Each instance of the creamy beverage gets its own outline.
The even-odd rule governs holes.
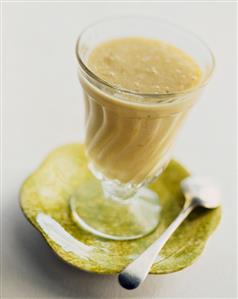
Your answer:
[[[148,182],[161,172],[169,160],[170,150],[178,130],[183,122],[188,111],[193,105],[199,93],[193,88],[200,84],[202,76],[201,71],[197,63],[187,54],[174,46],[158,40],[135,37],[128,37],[105,42],[95,47],[89,55],[86,63],[88,68],[97,78],[90,80],[81,74],[80,79],[84,90],[86,106],[86,144],[87,152],[96,169],[100,171],[106,178],[118,180],[123,183],[140,184],[144,182]]]

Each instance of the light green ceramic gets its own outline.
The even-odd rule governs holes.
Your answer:
[[[158,237],[176,216],[182,208],[184,199],[180,189],[180,181],[190,174],[177,162],[172,161],[157,181],[151,184],[151,188],[159,194],[162,211],[159,225],[153,233],[143,238],[131,241],[110,241],[96,237],[78,228],[71,219],[68,202],[69,196],[78,188],[81,180],[91,176],[87,168],[87,160],[84,153],[84,145],[74,144],[61,147],[52,152],[36,171],[24,183],[21,190],[20,202],[23,211],[29,221],[38,229],[55,253],[66,262],[78,268],[93,272],[109,274],[116,273],[120,271]],[[192,264],[202,252],[208,238],[217,226],[221,217],[221,208],[213,210],[196,209],[183,223],[163,248],[157,261],[153,266],[150,273],[158,274],[178,271]]]

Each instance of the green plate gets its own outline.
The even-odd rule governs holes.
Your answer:
[[[189,175],[188,171],[183,168],[178,162],[172,160],[160,177],[150,187],[159,194],[160,202],[162,208],[160,222],[156,230],[148,236],[132,241],[111,241],[97,237],[78,228],[71,219],[68,201],[69,197],[77,188],[81,180],[91,176],[87,167],[87,159],[84,153],[84,146],[79,144],[73,144],[61,147],[52,152],[41,165],[24,183],[21,190],[20,201],[23,212],[27,218],[43,236],[54,252],[67,263],[84,270],[99,273],[110,274],[119,272],[130,262],[134,259],[163,232],[180,211],[183,205],[184,199],[180,189],[180,181]],[[221,209],[207,210],[197,208],[184,222],[165,245],[149,273],[158,274],[174,272],[191,265],[202,252],[208,238],[218,225],[221,217]]]

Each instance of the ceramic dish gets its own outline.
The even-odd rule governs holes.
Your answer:
[[[180,189],[180,181],[189,175],[188,171],[176,161],[171,161],[163,173],[150,187],[159,194],[161,207],[160,221],[156,230],[146,237],[131,241],[111,241],[97,237],[80,229],[71,219],[68,201],[70,196],[80,185],[80,181],[90,178],[91,174],[87,167],[87,159],[84,153],[84,145],[73,144],[61,147],[52,152],[39,167],[23,184],[20,195],[20,202],[23,212],[27,218],[42,235],[55,253],[66,262],[81,269],[88,271],[107,274],[118,273],[130,262],[134,259],[164,231],[180,211],[183,205],[184,199]],[[202,252],[208,238],[218,225],[221,215],[221,209],[207,210],[198,208],[189,216],[174,234],[164,247],[153,266],[150,273],[157,274],[175,272],[191,265]]]

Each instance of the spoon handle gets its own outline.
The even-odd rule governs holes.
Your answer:
[[[122,286],[128,289],[133,289],[139,286],[144,280],[149,272],[152,265],[158,254],[164,245],[173,233],[188,215],[193,209],[194,205],[190,204],[189,206],[185,206],[176,218],[162,234],[158,240],[157,240],[151,245],[136,259],[123,270],[119,275],[119,281]]]

